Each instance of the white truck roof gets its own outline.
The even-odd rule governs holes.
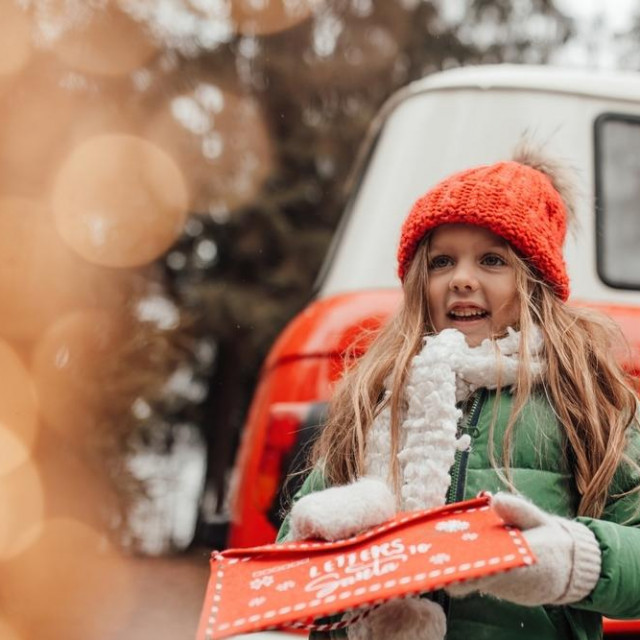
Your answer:
[[[640,76],[637,72],[613,71],[599,71],[548,66],[522,65],[506,65],[493,65],[461,67],[430,75],[406,86],[399,94],[448,89],[461,88],[493,89],[495,88],[549,91],[621,100],[640,101]]]

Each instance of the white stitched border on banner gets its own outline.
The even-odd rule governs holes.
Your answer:
[[[334,602],[338,599],[346,599],[352,595],[357,596],[376,593],[383,588],[391,588],[391,583],[396,584],[396,579],[372,584],[367,587],[360,587],[350,592],[345,592],[339,596],[331,595],[323,599],[315,599],[305,603],[300,603],[277,610],[271,610],[261,614],[255,614],[248,619],[252,623],[273,619],[276,615],[285,615],[293,611],[300,612],[307,608],[313,608],[323,604],[328,604]],[[463,572],[475,568],[481,568],[488,565],[493,567],[501,562],[509,562],[516,558],[515,554],[508,554],[501,557],[495,556],[485,560],[480,560],[473,563],[466,563],[456,566],[450,566],[401,578],[398,582],[403,585],[408,585],[415,582],[423,582],[427,577],[431,579],[446,576],[456,572]],[[281,626],[327,631],[343,628],[347,623],[343,622],[318,625],[312,623],[292,622]],[[211,639],[218,611],[219,594],[214,593],[214,603],[210,611],[209,624],[206,630],[206,638]],[[218,626],[218,631],[224,631],[245,624],[247,619],[242,618],[230,623],[224,623]],[[222,565],[217,572],[217,578],[216,591],[220,590],[223,573]],[[358,609],[356,608],[347,608],[331,614],[323,614],[324,618]],[[527,550],[523,547],[518,547],[518,551],[527,558]],[[512,536],[515,540],[519,536],[519,532],[514,531]],[[434,590],[443,588],[445,584],[435,586]],[[375,607],[366,604],[368,612]],[[354,623],[356,619],[350,618],[348,624]]]
[[[221,599],[220,591],[222,590],[222,580],[224,576],[224,563],[219,559],[217,559],[216,582],[213,595],[211,608],[209,613],[208,624],[205,633],[205,638],[210,639],[213,637],[213,629],[215,625],[217,616],[219,612],[219,608]]]
[[[272,551],[277,550],[281,552],[325,548],[328,544],[323,540],[322,542],[290,542],[275,544],[265,545],[261,548],[265,551]],[[367,539],[413,520],[418,520],[421,518],[413,513],[398,520],[380,525],[367,532]],[[490,506],[483,506],[460,509],[457,509],[448,513],[447,516],[451,516],[488,510]],[[252,558],[249,557],[240,559],[228,559],[229,561],[234,560],[235,562],[242,561],[246,561]],[[335,542],[343,542],[351,538],[346,538]],[[353,536],[354,539],[360,536]]]

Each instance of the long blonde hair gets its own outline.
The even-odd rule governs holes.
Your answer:
[[[520,303],[519,327],[524,345],[533,325],[538,325],[543,332],[546,373],[543,385],[568,441],[576,486],[580,497],[578,514],[596,517],[602,514],[615,471],[623,459],[630,464],[623,454],[627,428],[635,415],[637,399],[627,376],[616,359],[611,357],[612,345],[623,343],[620,331],[606,316],[564,304],[546,283],[537,278],[525,261],[508,247],[509,259],[515,270],[516,288]],[[403,301],[399,310],[380,331],[366,353],[348,370],[336,388],[329,406],[328,422],[312,450],[312,464],[322,460],[325,477],[330,484],[344,484],[357,478],[363,474],[366,435],[376,415],[383,408],[385,388],[390,390],[392,459],[389,480],[398,490],[399,476],[397,458],[400,424],[402,420],[403,391],[411,359],[421,350],[424,335],[433,333],[427,302],[429,237],[423,239],[403,282]],[[507,471],[507,483],[513,430],[518,416],[527,402],[535,383],[531,376],[527,350],[521,356],[513,404],[504,438],[502,464]],[[499,466],[490,450],[490,458],[494,467]]]

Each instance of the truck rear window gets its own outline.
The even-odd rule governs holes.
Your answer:
[[[620,114],[603,114],[595,122],[596,222],[597,265],[600,278],[609,286],[625,289],[640,289],[640,117]]]

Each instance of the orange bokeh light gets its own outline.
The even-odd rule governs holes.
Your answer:
[[[50,211],[38,202],[21,198],[0,198],[0,252],[3,258],[0,262],[0,298],[3,304],[0,320],[0,336],[23,339],[33,339],[60,314],[81,307],[93,306],[99,302],[101,306],[120,306],[124,304],[129,291],[135,284],[135,274],[96,267],[85,262],[66,246],[55,229]]]
[[[92,137],[77,147],[65,161],[56,178],[52,198],[55,221],[60,234],[67,244],[86,260],[96,264],[113,267],[131,267],[149,263],[166,251],[181,232],[187,214],[188,196],[183,174],[173,160],[160,148],[138,137],[119,134]]]
[[[232,0],[231,15],[238,31],[246,35],[267,35],[288,29],[309,18],[312,12],[311,6],[312,0],[298,0],[294,2],[283,0]]]
[[[64,158],[81,141],[91,136],[108,131],[131,132],[135,127],[134,106],[127,101],[127,90],[122,86],[108,85],[96,91],[96,82],[76,74],[63,74],[51,56],[39,55],[21,75],[6,80],[4,91],[0,97],[0,192],[5,195],[41,198],[50,188],[51,181]]]
[[[103,526],[106,519],[115,521],[119,516],[118,497],[106,470],[107,465],[97,458],[105,453],[97,444],[97,438],[87,445],[79,442],[78,438],[66,437],[53,429],[41,429],[33,454],[33,461],[37,466],[43,486],[45,511],[46,517],[69,517],[97,527]]]
[[[189,92],[177,91],[162,102],[155,115],[151,117],[146,133],[149,138],[167,150],[181,166],[190,168],[187,174],[190,186],[192,209],[202,212],[230,211],[253,200],[273,168],[273,152],[268,131],[258,104],[252,98],[221,89],[213,78],[201,72],[194,72],[195,89]]]
[[[33,463],[29,461],[9,473],[0,476],[0,560],[4,561],[22,552],[35,540],[41,529],[44,510],[43,493],[40,477]]]
[[[26,72],[12,82],[0,99],[0,177],[0,187],[4,195],[40,195],[52,169],[57,161],[66,137],[74,121],[78,121],[79,105],[78,96],[61,89],[58,83],[53,83],[41,74]]]
[[[18,7],[16,2],[12,0],[0,0],[0,75],[10,75],[18,72],[24,68],[31,56],[31,31],[28,17],[25,12]]]
[[[110,2],[101,10],[96,10],[86,23],[72,28],[54,41],[52,45],[53,50],[63,63],[74,69],[85,73],[106,76],[123,76],[147,64],[157,52],[156,46],[146,34],[143,27],[119,9],[114,3]]]
[[[3,565],[0,592],[4,615],[30,638],[45,638],[49,640],[85,640],[89,638],[108,638],[123,630],[135,603],[131,573],[126,562],[115,550],[104,535],[86,525],[71,519],[58,518],[45,521],[41,534],[27,550]]]
[[[0,424],[0,478],[5,474],[16,468],[29,459],[30,452],[24,442],[11,430]]]
[[[3,383],[0,387],[0,476],[10,471],[25,461],[33,444],[36,431],[37,417],[37,405],[35,393],[30,376],[17,354],[8,344],[0,340],[0,379]]]
[[[23,636],[19,635],[17,631],[7,622],[0,617],[0,637],[3,640],[22,640]]]
[[[85,435],[96,427],[105,406],[100,374],[103,363],[123,338],[121,326],[116,317],[100,310],[87,310],[74,312],[61,318],[48,328],[35,347],[32,358],[32,371],[40,406],[41,415],[47,425],[66,435]]]

